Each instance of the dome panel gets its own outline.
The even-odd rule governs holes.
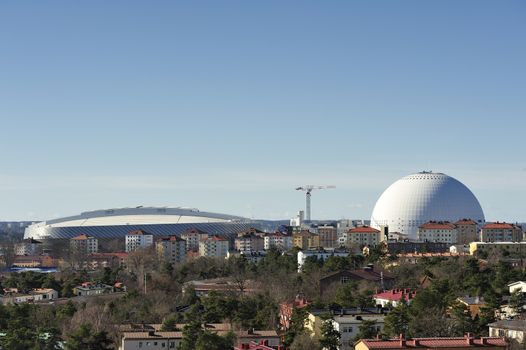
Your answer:
[[[469,218],[479,223],[484,223],[484,216],[481,206],[472,192],[463,184],[457,180],[443,173],[422,172],[406,176],[389,186],[381,195],[375,205],[371,218],[371,226],[377,228],[387,225],[390,232],[401,232],[412,238],[416,238],[418,227],[431,220],[453,222],[463,218]]]

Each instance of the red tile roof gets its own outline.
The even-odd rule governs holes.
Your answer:
[[[370,339],[365,339],[361,341],[370,349],[391,349],[414,348],[461,348],[484,347],[492,347],[496,346],[503,347],[507,347],[508,344],[504,338],[492,337],[475,338],[471,337],[449,337],[440,338],[417,338],[405,340],[397,339],[382,340]]]
[[[87,240],[88,238],[92,238],[91,237],[85,234],[80,234],[82,235],[77,236],[71,239],[76,240]]]
[[[135,231],[131,231],[127,234],[130,235],[152,235],[152,234],[147,232],[143,230],[133,230]]]
[[[187,241],[175,235],[171,235],[167,237],[162,237],[158,240],[161,241],[185,241],[183,242]]]
[[[468,219],[461,219],[454,223],[456,225],[477,225],[477,224],[474,220]]]
[[[351,233],[377,233],[381,231],[368,226],[361,226],[363,227],[358,227],[350,229],[348,232]]]
[[[378,299],[382,299],[392,301],[399,301],[403,298],[401,297],[404,296],[404,300],[408,301],[416,296],[416,292],[415,290],[407,289],[394,289],[390,290],[386,290],[382,292],[374,294],[373,298]]]
[[[518,228],[514,225],[509,223],[503,222],[497,222],[493,223],[487,223],[484,227],[483,225],[482,229],[513,229]]]
[[[451,230],[455,228],[455,225],[454,225],[449,222],[440,222],[430,221],[419,226],[419,228],[424,229],[444,229]]]

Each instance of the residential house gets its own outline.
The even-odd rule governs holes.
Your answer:
[[[460,297],[456,299],[457,302],[467,307],[468,310],[472,318],[474,318],[479,315],[480,315],[481,311],[482,308],[486,307],[486,303],[482,297],[473,297],[468,296],[464,297]]]
[[[308,311],[305,323],[305,328],[310,332],[313,337],[321,335],[321,327],[324,322],[331,322],[335,330],[341,334],[339,350],[349,350],[354,348],[354,339],[358,334],[361,324],[365,321],[374,321],[374,329],[378,334],[382,332],[384,328],[384,321],[387,311],[380,308],[346,308],[337,310],[321,309],[312,310]]]
[[[161,330],[161,324],[143,325],[130,331],[123,331],[122,336],[120,350],[140,350],[144,349],[155,350],[162,350],[177,349],[182,340],[184,324],[179,324],[175,325],[175,331],[166,332]],[[280,346],[280,339],[275,330],[237,330],[233,329],[231,324],[224,324],[206,324],[202,327],[208,331],[223,336],[230,332],[234,332],[236,341],[234,346],[239,348],[243,344],[248,344],[252,343],[265,344],[272,349]]]
[[[334,272],[325,276],[320,279],[320,295],[322,296],[331,290],[338,288],[339,285],[347,283],[351,281],[367,281],[376,284],[378,288],[383,289],[393,287],[395,279],[390,273],[382,270],[376,270],[372,267],[365,267],[365,268],[353,270],[346,270]]]
[[[15,304],[26,303],[45,302],[53,300],[58,299],[58,292],[55,290],[47,288],[39,288],[33,289],[27,293],[19,293],[16,288],[11,288],[3,291],[6,293],[0,298],[2,304]]]
[[[512,320],[501,320],[488,324],[490,337],[504,337],[508,339],[512,339],[516,341],[521,344],[524,344],[526,329],[526,320],[520,319],[514,319]]]
[[[475,337],[470,334],[468,334],[463,337],[444,337],[422,338],[412,338],[406,339],[402,334],[399,338],[389,339],[363,339],[355,344],[355,350],[382,350],[421,349],[425,350],[434,349],[455,350],[470,349],[476,348],[478,349],[482,348],[490,350],[507,350],[509,345],[504,337]]]
[[[73,287],[73,294],[76,296],[92,296],[109,293],[113,293],[115,291],[113,286],[100,283],[98,284],[94,284],[90,282],[84,282],[79,286]]]
[[[316,257],[316,259],[325,261],[332,256],[347,257],[349,254],[349,252],[340,250],[332,249],[319,249],[317,250],[312,250],[302,251],[298,252],[297,256],[298,268],[298,272],[300,272],[307,258],[312,257]]]
[[[384,290],[380,292],[375,293],[373,296],[376,305],[384,308],[389,306],[396,307],[402,301],[400,300],[405,300],[406,304],[410,304],[416,295],[416,290],[410,289],[392,289],[390,290]]]

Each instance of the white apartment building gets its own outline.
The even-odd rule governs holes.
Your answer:
[[[148,233],[142,230],[136,230],[138,231],[133,231],[129,233],[125,236],[125,246],[126,252],[131,252],[135,251],[139,249],[143,249],[153,245],[153,234]]]
[[[199,244],[199,255],[206,257],[216,257],[225,258],[229,250],[229,242],[227,239],[214,235],[200,241]]]
[[[359,329],[364,320],[368,320],[376,322],[373,326],[374,330],[377,334],[382,334],[384,327],[384,315],[346,315],[337,315],[333,316],[331,321],[335,330],[341,333],[340,344],[339,350],[350,350],[354,349],[354,338],[358,335]]]
[[[440,222],[430,221],[419,226],[417,234],[418,240],[424,242],[432,242],[452,244],[456,244],[458,241],[458,233],[457,229],[455,225],[449,222]]]
[[[267,250],[271,248],[271,247],[275,247],[280,250],[285,251],[292,249],[293,245],[293,240],[292,236],[282,234],[280,231],[275,233],[269,234],[264,237],[264,249]]]
[[[172,236],[160,238],[156,243],[156,250],[159,258],[163,260],[168,262],[174,266],[185,261],[186,259],[186,241],[183,239],[175,235],[170,235]]]

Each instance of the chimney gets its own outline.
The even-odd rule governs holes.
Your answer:
[[[399,346],[401,347],[405,347],[406,345],[406,338],[405,340],[404,335],[402,332],[399,337]]]
[[[472,333],[466,333],[465,337],[466,341],[466,345],[470,346],[474,344],[474,339],[472,335]]]

